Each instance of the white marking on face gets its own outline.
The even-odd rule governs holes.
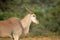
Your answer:
[[[33,21],[34,23],[39,24],[39,22],[36,18],[36,16],[37,15],[33,14],[31,16],[32,23]]]

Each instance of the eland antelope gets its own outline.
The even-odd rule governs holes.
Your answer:
[[[14,17],[8,18],[7,20],[1,21],[0,22],[0,37],[10,37],[14,40],[18,40],[20,35],[25,34],[25,35],[29,32],[29,28],[32,21],[33,22],[37,24],[39,24],[39,22],[36,18],[36,15],[32,12],[30,11],[26,8],[29,12],[25,17],[21,19]]]

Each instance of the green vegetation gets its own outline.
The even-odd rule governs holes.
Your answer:
[[[12,16],[16,17],[23,18],[26,14],[27,11],[25,10],[24,5],[26,5],[26,7],[27,7],[34,12],[37,16],[37,18],[40,22],[41,23],[37,25],[33,24],[32,24],[30,28],[30,32],[29,35],[38,36],[42,35],[45,36],[58,35],[60,35],[60,0],[0,0],[0,20],[4,20],[10,17],[14,17]]]

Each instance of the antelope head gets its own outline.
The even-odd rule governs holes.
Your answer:
[[[32,22],[38,24],[39,24],[39,21],[37,19],[35,14],[31,14],[31,18],[30,16]]]
[[[39,24],[39,21],[37,19],[35,14],[25,6],[25,8],[28,12],[28,14],[30,14],[31,21],[34,23]]]

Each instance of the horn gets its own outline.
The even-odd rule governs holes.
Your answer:
[[[25,4],[24,7],[29,13],[32,13],[31,9],[30,11],[28,7],[27,8]]]

